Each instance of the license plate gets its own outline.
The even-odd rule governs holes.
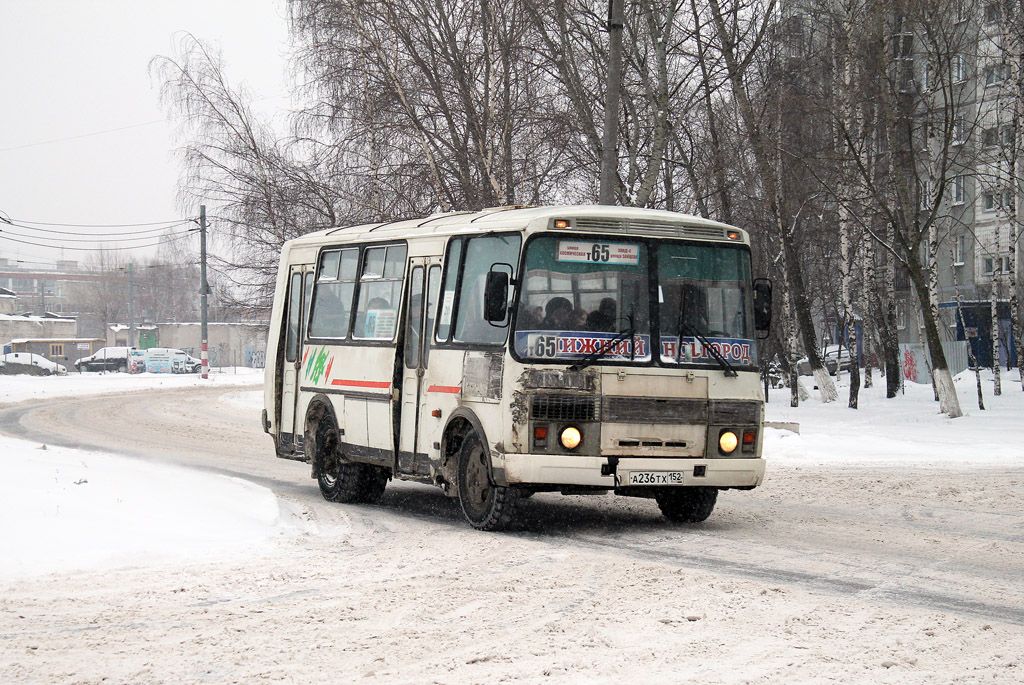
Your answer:
[[[684,485],[684,472],[680,471],[661,472],[653,471],[631,471],[629,474],[629,485]]]

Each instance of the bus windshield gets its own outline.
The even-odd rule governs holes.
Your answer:
[[[524,261],[523,284],[517,313],[514,340],[516,354],[523,359],[598,362],[650,362],[652,355],[652,320],[657,316],[659,358],[663,364],[720,364],[722,359],[739,366],[757,364],[753,332],[749,252],[731,246],[703,245],[674,242],[576,240],[560,236],[543,236],[529,242]],[[656,284],[657,297],[653,302],[649,295]],[[650,263],[656,259],[657,268],[654,274]]]
[[[658,296],[661,360],[665,363],[711,362],[712,353],[704,348],[709,344],[728,362],[747,365],[756,363],[753,340],[752,301],[749,254],[745,250],[727,247],[673,243],[663,243],[658,246]]]
[[[640,242],[597,242],[545,235],[530,242],[525,257],[522,289],[517,316],[514,342],[516,353],[525,358],[577,361],[596,354],[605,360],[648,362],[651,358],[649,295],[649,263],[647,245]]]

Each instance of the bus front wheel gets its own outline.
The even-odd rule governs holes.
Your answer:
[[[316,433],[317,480],[322,496],[329,501],[343,503],[375,503],[382,497],[388,479],[388,472],[382,468],[366,464],[345,461],[337,438],[338,434],[336,421],[331,414],[327,412],[319,421]]]
[[[459,454],[458,477],[459,499],[461,507],[467,519],[474,528],[491,531],[506,529],[513,525],[520,497],[519,488],[499,486],[492,483],[490,478],[487,453],[479,436],[474,432],[470,432],[463,440]]]
[[[661,490],[655,497],[661,511],[665,517],[674,522],[691,523],[697,523],[706,520],[714,509],[717,499],[718,489],[711,487],[679,487]]]

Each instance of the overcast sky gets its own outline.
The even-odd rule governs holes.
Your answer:
[[[259,111],[268,117],[287,109],[289,103],[287,9],[283,0],[0,0],[0,217],[20,222],[117,225],[157,222],[198,215],[198,207],[187,213],[175,207],[176,185],[180,170],[172,152],[178,143],[159,103],[159,84],[151,80],[146,69],[154,55],[174,56],[181,32],[187,31],[222,50],[233,86],[242,82],[255,94]],[[0,223],[0,258],[50,262],[59,259],[85,260],[89,252],[68,249],[72,247],[94,247],[97,243],[75,243],[70,240],[86,237],[33,231]],[[65,237],[64,251],[17,243],[13,239],[39,243],[38,236]],[[142,229],[35,226],[41,228],[97,234]],[[138,252],[140,256],[153,254],[153,249]]]

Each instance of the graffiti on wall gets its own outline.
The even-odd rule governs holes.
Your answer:
[[[918,381],[918,367],[916,359],[916,356],[910,348],[904,350],[903,369],[904,378],[916,382]]]

